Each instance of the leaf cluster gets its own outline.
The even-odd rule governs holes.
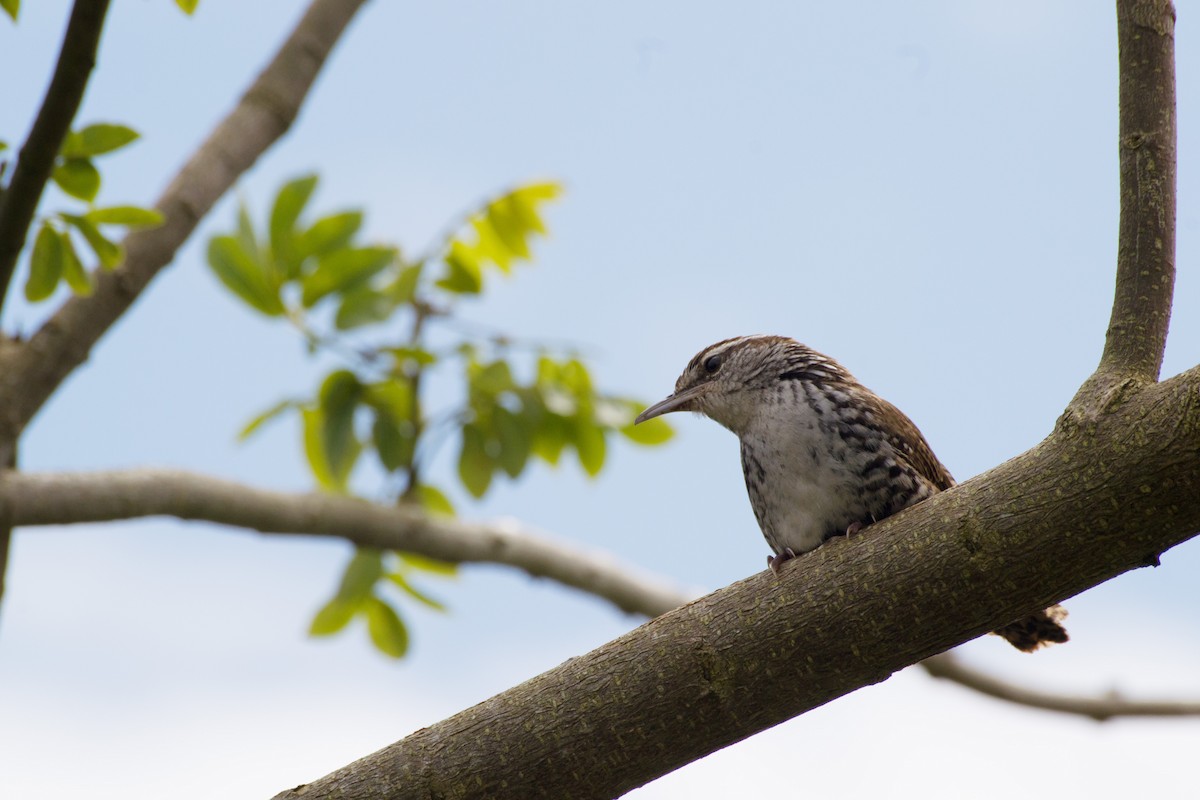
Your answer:
[[[224,286],[256,312],[293,323],[311,348],[333,354],[343,364],[323,377],[313,397],[282,400],[250,421],[240,436],[247,437],[284,413],[300,416],[304,450],[314,479],[325,491],[350,492],[354,472],[367,456],[393,482],[396,500],[438,515],[455,513],[447,492],[427,480],[428,464],[441,442],[458,441],[457,478],[470,497],[483,498],[499,475],[516,480],[534,459],[556,466],[566,450],[573,450],[586,474],[596,476],[604,465],[610,435],[619,434],[639,444],[660,444],[672,435],[661,419],[634,429],[632,422],[642,403],[598,391],[582,358],[543,347],[522,348],[503,335],[480,336],[462,333],[455,325],[460,300],[484,293],[489,273],[510,275],[517,264],[531,259],[533,239],[547,232],[540,209],[562,191],[553,182],[522,185],[491,199],[461,218],[426,255],[409,259],[399,246],[362,241],[363,212],[349,209],[310,219],[305,216],[319,179],[313,174],[288,181],[275,195],[264,230],[257,229],[245,204],[238,209],[236,229],[210,239],[207,263]],[[360,551],[348,565],[338,592],[318,613],[311,631],[317,636],[341,631],[355,616],[363,616],[374,644],[387,655],[402,656],[408,642],[401,617],[377,587],[387,584],[425,605],[436,605],[415,586],[411,576],[429,566],[407,555]],[[461,400],[432,411],[427,408],[427,378],[438,369],[461,378]]]
[[[644,405],[636,400],[599,393],[585,364],[578,357],[556,358],[545,352],[538,357],[533,378],[525,382],[517,379],[508,359],[479,360],[472,351],[467,360],[465,373],[469,412],[462,425],[458,469],[459,480],[473,497],[483,497],[497,473],[517,479],[533,456],[555,466],[567,448],[574,451],[582,468],[591,478],[599,474],[606,460],[608,435],[618,433],[636,443],[652,445],[666,442],[672,434],[668,424],[633,426],[633,420]]]
[[[393,658],[401,658],[408,652],[409,640],[406,626],[381,587],[394,589],[408,598],[434,611],[445,611],[445,605],[414,586],[410,579],[415,570],[452,577],[455,572],[454,566],[411,554],[393,554],[361,547],[346,566],[336,594],[318,610],[310,624],[309,633],[314,636],[328,636],[342,631],[357,617],[365,622],[370,639],[379,651]]]
[[[93,205],[101,186],[101,176],[93,160],[125,147],[137,139],[139,134],[124,125],[100,123],[69,132],[56,158],[52,180],[65,194],[86,204],[85,208],[77,212],[61,211],[41,219],[30,256],[30,267],[24,290],[26,300],[39,303],[51,296],[64,280],[75,294],[90,295],[94,284],[94,273],[85,268],[77,242],[86,247],[102,269],[113,269],[123,260],[123,247],[103,232],[106,227],[133,229],[154,227],[162,223],[163,217],[158,211],[129,205],[102,207]]]

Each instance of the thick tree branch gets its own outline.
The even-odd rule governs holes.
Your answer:
[[[1130,569],[1157,563],[1159,554],[1200,531],[1200,374],[1200,367],[1171,380],[1131,390],[1124,402],[1085,426],[1065,425],[1041,445],[972,480],[872,526],[860,536],[834,541],[788,564],[779,578],[765,571],[655,619],[625,636],[309,784],[283,793],[280,798],[614,797],[685,764],[868,684],[1052,602],[1058,602]]]
[[[1176,113],[1174,67],[1174,10],[1170,0],[1123,0],[1117,3],[1119,53],[1119,103],[1120,217],[1115,297],[1099,372],[1143,380],[1156,380],[1161,367],[1170,316],[1175,272],[1176,179]]]
[[[507,565],[604,598],[626,612],[657,616],[696,597],[618,561],[611,556],[523,530],[517,523],[477,523],[433,517],[393,505],[376,504],[354,498],[325,494],[290,494],[250,488],[228,481],[175,470],[129,470],[80,474],[7,473],[0,478],[0,517],[18,526],[107,521],[161,515],[226,524],[267,533],[339,537],[361,546],[411,552],[454,563],[475,562]]]
[[[72,297],[24,344],[5,347],[0,356],[0,443],[14,441],[42,405],[70,373],[86,359],[93,345],[139,296],[153,277],[168,263],[212,206],[255,161],[289,129],[330,51],[365,0],[314,0],[288,39],[238,103],[172,181],[155,206],[165,216],[165,223],[156,229],[132,233],[125,239],[126,257],[122,265],[111,272],[101,272],[91,297]]]
[[[1141,717],[1200,716],[1200,702],[1168,701],[1140,701],[1125,699],[1115,692],[1099,697],[1072,696],[1034,690],[998,679],[969,667],[948,652],[923,660],[922,665],[932,677],[948,680],[997,699],[1033,708],[1084,716],[1103,722],[1118,717]]]
[[[110,0],[76,0],[68,24],[54,74],[38,114],[20,153],[10,184],[0,196],[0,308],[5,300],[14,270],[43,191],[53,172],[54,162],[82,100],[95,59]]]

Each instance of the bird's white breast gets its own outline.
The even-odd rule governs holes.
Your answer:
[[[747,488],[761,528],[771,547],[778,553],[789,547],[798,554],[815,548],[830,536],[845,531],[846,527],[868,512],[860,491],[862,483],[860,460],[832,427],[836,410],[832,401],[819,395],[800,402],[786,396],[765,400],[744,430],[739,432]],[[782,391],[801,394],[804,390],[800,381],[783,384]],[[814,410],[812,403],[818,404],[821,414]]]

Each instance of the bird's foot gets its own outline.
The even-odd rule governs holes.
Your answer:
[[[785,548],[779,554],[769,555],[767,559],[768,566],[774,574],[779,575],[782,564],[787,561],[796,557],[796,553],[790,548]]]
[[[865,526],[862,521],[856,520],[849,525],[846,529],[845,534],[848,537],[855,535],[862,530]]]

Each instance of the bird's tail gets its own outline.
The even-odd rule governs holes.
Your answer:
[[[1024,652],[1032,652],[1046,645],[1068,642],[1068,633],[1061,623],[1067,617],[1067,611],[1061,606],[1055,605],[1009,624],[993,632],[1005,639],[1016,648]]]

